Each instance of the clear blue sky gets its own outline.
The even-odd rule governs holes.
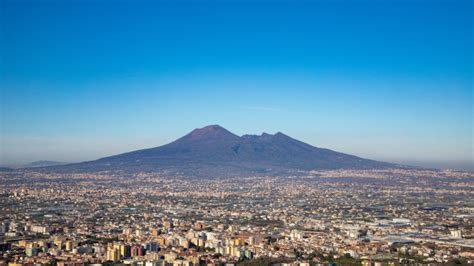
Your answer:
[[[210,124],[219,124],[238,134],[280,131],[314,145],[374,159],[438,166],[467,167],[473,163],[473,9],[471,0],[328,1],[150,1],[0,0],[0,47],[1,129],[0,163],[7,164],[41,160],[81,161],[140,148],[157,146],[167,143],[195,128]]]

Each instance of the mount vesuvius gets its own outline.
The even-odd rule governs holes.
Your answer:
[[[212,125],[197,129],[171,143],[158,147],[129,152],[96,160],[57,166],[42,167],[41,171],[54,172],[121,172],[125,173],[154,172],[174,176],[201,177],[214,177],[274,175],[286,175],[321,169],[374,169],[400,167],[398,165],[366,159],[322,148],[318,148],[292,138],[282,133],[270,134],[237,136],[219,125]]]

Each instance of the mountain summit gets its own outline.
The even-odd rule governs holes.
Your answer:
[[[218,125],[210,125],[205,127],[195,129],[191,132],[183,137],[177,140],[179,142],[183,142],[204,141],[217,141],[238,140],[239,136],[236,135],[222,127]]]
[[[318,148],[292,138],[280,132],[274,134],[248,135],[238,136],[218,125],[212,125],[197,129],[171,143],[158,147],[147,149],[139,150],[86,162],[42,168],[43,170],[57,172],[102,172],[106,171],[127,173],[146,172],[160,173],[171,176],[200,177],[211,177],[279,175],[288,175],[321,169],[367,169],[397,167],[393,164],[365,159],[323,148]]]

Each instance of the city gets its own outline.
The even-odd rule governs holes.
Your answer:
[[[146,173],[124,176],[101,174],[49,174],[30,172],[5,172],[1,174],[0,237],[1,264],[13,266],[34,264],[51,265],[122,264],[131,265],[243,265],[250,263],[271,263],[275,265],[320,265],[331,263],[346,265],[394,265],[410,263],[474,263],[474,173],[454,171],[388,169],[384,170],[336,170],[314,171],[306,176],[268,177],[251,177],[240,179],[209,179],[205,180],[177,179]]]

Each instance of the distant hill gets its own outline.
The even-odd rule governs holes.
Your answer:
[[[0,172],[10,172],[15,170],[13,168],[5,167],[0,166]]]
[[[22,167],[27,168],[41,167],[52,166],[68,164],[69,163],[64,162],[52,161],[41,160],[39,161],[35,161],[22,166]]]
[[[43,167],[42,170],[56,172],[98,172],[107,171],[128,173],[145,172],[156,172],[174,176],[203,177],[273,175],[286,175],[306,171],[321,169],[366,169],[389,168],[398,167],[393,164],[371,160],[322,148],[315,147],[292,138],[280,132],[273,135],[264,133],[260,135],[245,135],[240,137],[217,125],[212,125],[195,130],[173,142],[163,146],[135,151],[85,162],[57,166]]]

